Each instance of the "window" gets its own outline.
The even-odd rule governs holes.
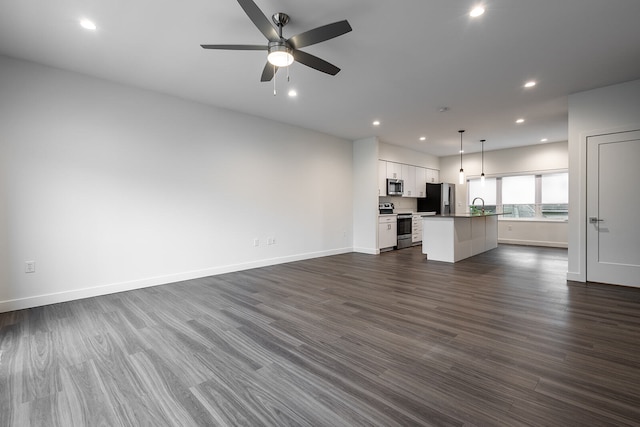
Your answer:
[[[468,180],[468,202],[471,213],[479,209],[482,203],[478,200],[474,205],[473,200],[477,197],[484,199],[486,212],[503,212],[503,218],[542,218],[564,220],[568,219],[568,172],[548,174],[507,176],[496,178],[486,179],[483,187],[479,179]]]
[[[482,186],[480,180],[469,180],[468,195],[469,193],[469,203],[472,212],[474,211],[473,206],[480,208],[483,204],[478,199],[474,205],[473,200],[479,197],[484,201],[484,206],[485,212],[491,212],[495,213],[497,204],[496,197],[497,193],[496,188],[497,182],[496,178],[486,178],[484,187]]]
[[[524,176],[510,176],[502,178],[502,196],[503,212],[505,217],[526,218],[532,218],[536,216],[535,203],[536,205],[536,177],[533,175],[526,175]]]
[[[558,174],[541,175],[541,213],[543,217],[547,218],[568,219],[568,173],[560,173]]]

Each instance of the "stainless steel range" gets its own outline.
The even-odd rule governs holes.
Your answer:
[[[412,244],[412,218],[413,216],[410,212],[405,214],[397,214],[397,249],[400,249],[410,247]]]

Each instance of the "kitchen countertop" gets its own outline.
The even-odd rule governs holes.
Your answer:
[[[484,213],[468,213],[454,214],[436,215],[432,215],[424,214],[421,216],[425,217],[430,216],[428,217],[443,218],[466,218],[485,217],[503,215],[502,213],[486,212]]]
[[[427,216],[434,216],[436,212],[414,212],[408,211],[410,212],[398,212],[382,214],[378,214],[379,217],[386,216],[409,215],[408,214],[412,215]]]

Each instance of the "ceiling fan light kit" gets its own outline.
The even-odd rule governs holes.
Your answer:
[[[292,54],[290,49],[283,43],[279,42],[269,42],[267,59],[269,63],[277,67],[286,67],[290,65],[294,62],[294,58]]]
[[[301,48],[326,41],[352,31],[350,24],[345,20],[322,26],[299,34],[287,39],[282,36],[282,28],[289,22],[290,18],[286,13],[275,13],[272,17],[273,25],[258,7],[253,0],[237,0],[249,18],[260,31],[268,40],[268,45],[241,45],[223,44],[201,45],[205,49],[240,50],[268,50],[267,61],[261,77],[262,82],[271,81],[279,68],[287,67],[294,62],[298,62],[309,67],[330,75],[336,75],[341,69],[324,60],[300,50]]]

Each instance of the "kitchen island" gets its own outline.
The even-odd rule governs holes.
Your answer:
[[[422,253],[427,255],[427,259],[431,260],[449,262],[456,262],[492,249],[496,248],[498,244],[498,232],[497,219],[499,214],[493,213],[434,215],[426,215],[422,216],[423,228]]]

